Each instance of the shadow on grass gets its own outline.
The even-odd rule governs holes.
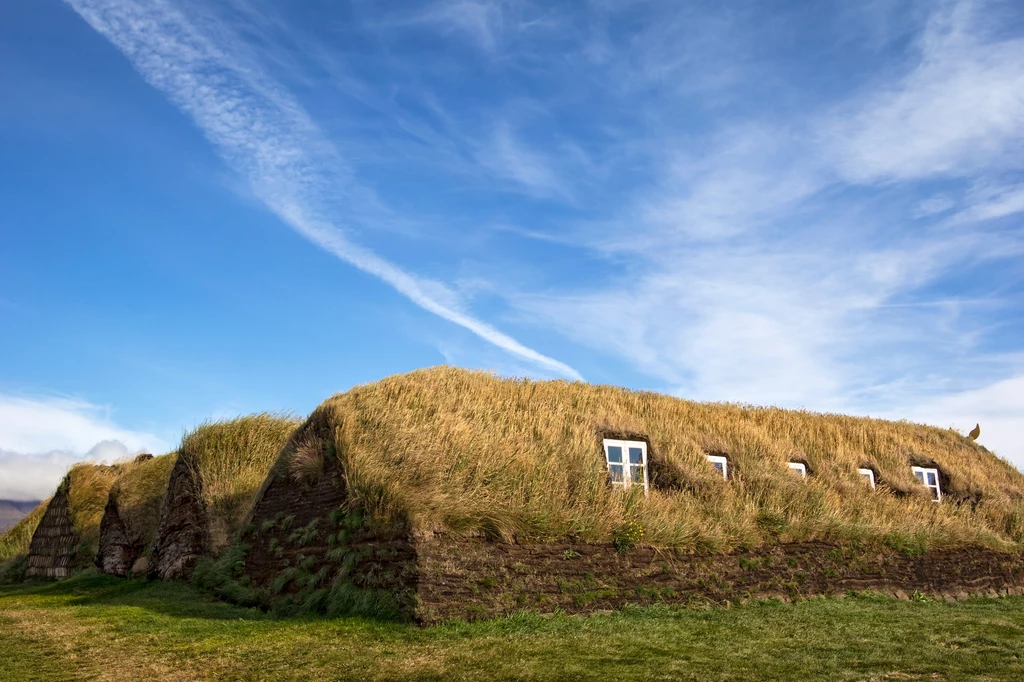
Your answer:
[[[38,581],[0,587],[0,598],[7,596],[27,597],[36,596],[65,597],[68,605],[113,606],[131,606],[179,618],[197,618],[213,620],[263,620],[272,619],[270,615],[257,609],[242,608],[218,601],[181,582],[149,580],[143,577],[126,579],[104,574],[94,569],[88,569],[63,580],[50,582]]]
[[[150,580],[144,577],[126,579],[104,574],[93,567],[59,581],[39,581],[0,586],[0,615],[5,597],[53,599],[63,606],[77,606],[107,608],[128,607],[175,619],[192,619],[209,621],[256,622],[267,623],[271,628],[282,626],[290,628],[307,624],[330,624],[344,629],[347,633],[362,632],[369,636],[385,636],[416,639],[424,635],[425,631],[412,624],[355,616],[332,618],[311,615],[285,616],[252,608],[239,607],[220,600],[186,583],[175,581]]]

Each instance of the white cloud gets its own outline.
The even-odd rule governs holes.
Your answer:
[[[368,214],[385,223],[390,215],[371,193],[354,182],[352,172],[299,103],[264,71],[245,45],[223,25],[194,6],[190,15],[162,1],[110,0],[66,0],[78,14],[126,55],[144,79],[190,116],[229,164],[248,178],[253,191],[275,215],[307,239],[351,265],[383,280],[423,309],[464,328],[504,350],[561,375],[580,378],[574,368],[527,347],[506,334],[453,305],[454,293],[446,303],[427,293],[440,285],[422,280],[367,249],[352,243],[339,223],[358,222]]]
[[[0,449],[24,453],[40,453],[57,450],[79,453],[85,453],[102,441],[118,441],[131,450],[165,445],[162,441],[154,435],[120,428],[110,420],[107,409],[81,400],[64,398],[46,399],[37,399],[0,395]]]
[[[487,54],[485,75],[500,78],[525,63],[553,78],[536,91],[551,94],[533,108],[518,88],[511,102],[489,91],[464,112],[465,92],[452,95],[447,70],[435,88],[404,89],[411,71],[426,84],[437,74],[407,56],[393,55],[399,76],[363,85],[366,93],[402,94],[373,101],[413,139],[398,155],[449,172],[451,159],[493,188],[574,202],[563,224],[547,225],[540,210],[515,220],[539,219],[519,232],[557,243],[567,265],[547,290],[505,294],[524,318],[623,359],[686,396],[858,412],[879,411],[941,424],[949,414],[971,421],[983,402],[971,392],[932,399],[934,374],[953,380],[972,376],[991,310],[1000,302],[976,289],[961,298],[959,286],[979,263],[1020,253],[1011,236],[984,235],[976,222],[1021,211],[1021,189],[1007,178],[1024,163],[1024,41],[995,33],[980,20],[990,9],[974,2],[943,3],[917,40],[911,63],[885,65],[879,76],[838,103],[816,101],[785,83],[786,73],[769,74],[781,92],[777,100],[756,78],[779,64],[751,68],[752,55],[730,55],[738,42],[759,46],[757,30],[742,31],[744,13],[727,12],[729,20],[693,23],[669,9],[646,22],[639,14],[612,14],[573,52],[578,30],[546,32],[557,44],[514,42],[506,5],[456,1],[434,5],[431,29],[468,36]],[[459,291],[412,274],[350,241],[348,228],[389,214],[357,185],[339,155],[289,93],[270,80],[230,33],[157,2],[69,0],[90,23],[128,54],[141,73],[190,115],[271,210],[297,231],[346,262],[380,277],[422,307],[465,327],[518,358],[573,377],[573,369],[524,346],[465,312]],[[1024,411],[1008,400],[1009,414],[985,414],[983,443],[1008,431]],[[957,227],[904,220],[956,211]],[[512,270],[505,254],[485,254],[497,279]],[[1001,364],[969,386],[1010,375]],[[575,163],[561,151],[576,147],[594,163]],[[513,113],[544,110],[527,128]],[[679,28],[690,24],[696,40],[680,40]],[[498,296],[517,287],[503,284],[491,292]],[[418,103],[403,110],[403,96]],[[843,36],[849,46],[863,36]]]
[[[496,49],[502,29],[503,17],[501,5],[495,2],[476,2],[468,0],[439,2],[421,17],[424,21],[435,22],[444,30],[457,30],[463,32],[484,51],[492,51]]]
[[[0,449],[0,499],[9,499],[17,501],[40,500],[51,496],[66,471],[74,464],[81,461],[82,457],[63,452],[52,452],[43,454],[31,455],[10,452]]]
[[[945,428],[952,427],[966,434],[978,423],[982,427],[979,442],[1024,470],[1024,375],[1009,378],[975,389],[952,393],[921,402],[908,410],[901,410],[899,414],[890,414],[890,418],[907,418]]]
[[[997,10],[991,3],[963,2],[950,4],[933,16],[919,43],[919,60],[905,77],[866,96],[853,98],[837,110],[821,130],[843,176],[854,182],[895,181],[936,176],[968,176],[975,172],[1005,167],[1020,168],[1024,163],[1024,40],[990,38],[982,20]]]
[[[541,197],[567,197],[569,193],[565,185],[555,172],[551,161],[535,149],[522,143],[517,137],[509,124],[502,123],[496,126],[492,140],[478,152],[478,162],[499,177],[511,181],[529,194]]]
[[[844,320],[861,302],[830,280],[829,265],[812,253],[757,254],[733,248],[712,249],[704,249],[697,259],[680,258],[675,269],[660,263],[622,273],[629,286],[559,297],[554,295],[526,297],[516,302],[527,315],[557,329],[581,343],[623,356],[639,369],[679,388],[679,393],[690,398],[790,405],[830,405],[847,378],[834,355],[844,339]]]
[[[956,201],[950,196],[943,194],[938,194],[929,197],[919,202],[912,215],[916,218],[921,218],[943,213],[950,210],[956,206]]]
[[[1024,186],[1016,185],[1008,186],[984,186],[977,188],[969,194],[968,199],[970,206],[955,216],[956,220],[963,222],[973,222],[1001,218],[1018,213],[1024,212]]]
[[[802,117],[773,124],[767,107],[746,120],[728,121],[710,141],[667,128],[655,158],[654,187],[627,198],[615,219],[577,226],[577,241],[615,260],[614,276],[569,291],[519,295],[513,303],[525,314],[580,342],[622,357],[638,369],[678,388],[683,396],[858,412],[893,403],[882,387],[899,376],[907,387],[899,403],[908,411],[929,395],[931,372],[954,378],[970,376],[976,347],[986,331],[979,312],[996,308],[1000,301],[973,291],[970,301],[947,289],[932,297],[927,290],[951,274],[963,278],[980,263],[1021,253],[1012,236],[986,234],[972,222],[1019,211],[1019,186],[1002,184],[985,192],[968,192],[969,220],[958,229],[904,224],[905,204],[894,209],[892,197],[916,199],[925,188],[932,198],[917,202],[916,218],[952,210],[957,203],[947,194],[913,184],[923,179],[975,177],[1024,165],[1024,155],[1013,155],[1024,139],[1024,41],[994,38],[978,27],[976,5],[962,2],[931,20],[920,42],[921,60],[910,73],[856,92],[836,108],[802,111]],[[863,185],[887,182],[886,195]],[[981,381],[998,376],[1001,369],[991,369]],[[623,57],[606,50],[607,61]]]
[[[69,466],[76,462],[86,460],[110,462],[144,450],[162,452],[168,449],[167,443],[152,434],[124,429],[110,419],[109,410],[80,400],[63,398],[39,399],[0,395],[0,498],[21,500],[40,499],[50,495]]]
[[[824,184],[821,172],[808,157],[801,141],[789,131],[762,124],[731,127],[722,132],[709,151],[698,157],[684,149],[669,147],[669,161],[659,188],[643,200],[639,210],[639,225],[649,225],[658,244],[655,250],[661,252],[666,244],[682,239],[712,241],[738,236],[761,227],[770,219],[791,208],[820,190]],[[628,249],[630,244],[646,247],[650,244],[630,233],[618,245]]]
[[[525,32],[563,28],[551,15],[558,11],[552,6],[541,3],[536,5],[527,0],[435,0],[423,11],[415,11],[390,25],[395,26],[416,26],[425,25],[436,29],[444,38],[457,33],[484,53],[492,57],[499,56],[510,43],[515,44]]]

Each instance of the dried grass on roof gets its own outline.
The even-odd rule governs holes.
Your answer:
[[[91,560],[97,551],[100,525],[110,490],[120,470],[122,465],[107,466],[88,463],[80,463],[72,466],[61,485],[67,485],[68,507],[72,523],[79,540],[79,554]]]
[[[159,521],[162,500],[166,492],[171,471],[177,456],[175,452],[151,458],[131,460],[120,465],[120,474],[111,489],[110,495],[116,501],[118,514],[126,529],[133,544],[139,547],[149,548],[153,543]]]
[[[20,554],[27,553],[33,534],[49,503],[49,499],[42,502],[28,514],[0,535],[0,560],[5,560]]]
[[[179,450],[201,482],[204,499],[210,524],[210,534],[214,550],[223,546],[234,536],[252,505],[255,495],[288,437],[302,421],[294,416],[269,413],[261,413],[221,421],[204,423],[183,437]]]
[[[593,542],[607,542],[630,519],[642,524],[645,542],[655,546],[721,551],[763,543],[825,539],[919,547],[979,543],[1006,548],[1024,540],[1024,476],[1008,463],[953,431],[903,422],[718,403],[697,403],[654,393],[574,382],[503,379],[487,373],[440,367],[392,377],[335,396],[323,403],[282,453],[274,474],[288,477],[293,454],[311,439],[326,439],[324,451],[340,459],[353,504],[363,508],[377,527],[410,526],[415,530],[440,530],[526,541],[568,537]],[[655,488],[646,497],[638,488],[627,494],[610,490],[600,443],[601,433],[640,434],[649,439]],[[911,474],[909,462],[933,460],[949,478],[950,496],[944,504],[933,504]],[[735,476],[723,482],[707,464],[708,452],[726,453]],[[882,484],[872,492],[855,471],[867,464],[875,468]],[[802,481],[785,466],[792,458],[806,462],[815,474]]]

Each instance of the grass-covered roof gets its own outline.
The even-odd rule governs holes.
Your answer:
[[[43,501],[30,512],[5,531],[0,536],[0,562],[20,554],[27,553],[33,534],[49,503],[49,499]]]
[[[270,468],[289,436],[302,421],[290,415],[261,413],[231,419],[205,423],[185,434],[177,451],[201,482],[201,488],[209,521],[211,538],[214,550],[224,546],[238,530]]]
[[[976,542],[1009,548],[1024,539],[1024,476],[1008,463],[954,431],[902,422],[717,403],[698,403],[654,393],[576,382],[505,379],[486,373],[440,367],[394,376],[334,396],[319,406],[282,452],[272,475],[288,477],[299,485],[324,468],[324,458],[337,457],[353,506],[364,510],[374,525],[483,535],[521,541],[567,538],[606,543],[630,520],[643,527],[643,542],[662,547],[718,551],[772,542],[828,539],[918,548]],[[606,435],[647,438],[653,489],[646,496],[639,487],[625,493],[610,488],[600,441]],[[934,463],[942,472],[948,498],[935,505],[910,472],[911,463]],[[729,458],[733,475],[725,482],[707,463],[707,453],[723,453]],[[856,473],[866,465],[877,471],[879,487],[872,491]],[[804,461],[812,475],[803,481],[786,466],[792,460]]]
[[[154,457],[140,457],[120,464],[120,472],[111,489],[110,495],[117,505],[118,514],[128,533],[131,541],[139,546],[148,548],[154,540],[159,520],[162,500],[166,492],[171,471],[177,456],[176,452]]]
[[[91,560],[97,549],[100,525],[110,490],[120,470],[120,465],[111,466],[91,463],[80,463],[72,466],[58,488],[65,490],[68,497],[68,509],[75,532],[79,539],[79,554]]]

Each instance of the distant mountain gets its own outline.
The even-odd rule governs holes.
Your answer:
[[[40,500],[32,501],[22,501],[0,500],[0,532],[1,532],[12,526],[36,507],[40,504]]]

